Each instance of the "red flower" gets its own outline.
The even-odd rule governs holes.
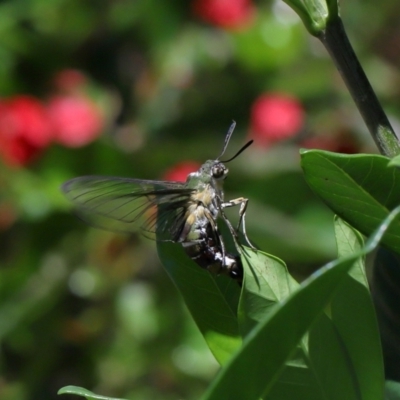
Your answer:
[[[196,171],[202,166],[198,163],[193,161],[186,161],[177,164],[173,167],[167,170],[162,178],[168,181],[174,181],[185,182],[189,174]]]
[[[253,104],[251,110],[251,134],[254,139],[256,144],[268,146],[269,144],[289,138],[297,134],[303,126],[304,120],[304,111],[299,101],[295,98],[286,94],[273,93],[261,95]]]
[[[48,106],[48,113],[53,129],[54,140],[68,147],[80,147],[88,144],[98,137],[101,133],[104,123],[103,117],[94,103],[88,98],[81,96],[55,96],[50,99]]]
[[[4,140],[0,139],[0,152],[3,160],[7,165],[14,166],[21,166],[25,165],[29,163],[38,157],[38,155],[42,153],[42,148],[33,145],[23,137],[16,137],[9,140]]]
[[[194,0],[192,4],[193,12],[199,17],[205,21],[218,26],[229,29],[242,28],[250,22],[254,14],[254,7],[251,0]]]
[[[0,153],[4,161],[10,165],[25,165],[37,156],[41,151],[45,147],[50,143],[51,137],[51,132],[49,123],[45,108],[38,100],[32,97],[24,95],[19,95],[7,100],[0,101]]]
[[[14,138],[19,136],[24,138],[33,145],[40,147],[48,145],[51,139],[51,132],[45,109],[41,102],[33,97],[22,95],[0,102],[0,133],[3,137]]]

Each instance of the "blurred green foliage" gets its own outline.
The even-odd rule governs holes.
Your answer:
[[[249,236],[261,249],[283,258],[293,273],[300,278],[335,256],[332,214],[312,193],[303,179],[299,164],[298,148],[302,138],[308,135],[333,138],[345,146],[347,141],[356,142],[360,152],[376,151],[346,90],[322,46],[308,35],[298,18],[281,2],[261,1],[257,3],[257,14],[251,26],[240,31],[226,31],[204,24],[195,17],[187,1],[137,0],[102,1],[86,0],[9,0],[0,3],[0,92],[3,97],[24,93],[46,98],[53,75],[63,69],[78,68],[93,80],[97,95],[107,97],[113,111],[112,121],[100,139],[84,148],[70,149],[53,145],[33,164],[24,168],[0,167],[0,398],[7,400],[55,400],[58,388],[70,384],[87,387],[98,393],[131,399],[160,399],[195,398],[204,391],[218,367],[157,258],[154,244],[139,236],[124,236],[88,228],[74,217],[59,190],[61,183],[71,177],[90,174],[116,175],[159,180],[166,169],[178,162],[189,160],[203,161],[219,154],[225,133],[234,118],[238,123],[229,151],[234,152],[244,142],[250,125],[250,109],[255,98],[265,92],[277,91],[290,93],[300,100],[306,109],[307,123],[299,137],[266,149],[253,146],[230,165],[230,174],[226,184],[226,197],[245,196],[250,199],[247,222]],[[395,127],[399,124],[399,59],[398,52],[400,7],[396,2],[367,0],[341,4],[343,20],[363,64]]]

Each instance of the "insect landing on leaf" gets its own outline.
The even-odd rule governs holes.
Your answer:
[[[240,283],[242,279],[243,271],[239,256],[227,253],[223,239],[218,229],[217,222],[218,216],[223,219],[233,237],[236,248],[240,252],[238,233],[241,226],[247,243],[253,247],[248,239],[245,224],[245,215],[248,199],[240,198],[224,202],[223,182],[229,172],[224,164],[234,159],[250,145],[252,141],[243,146],[234,156],[225,161],[220,161],[227,147],[235,126],[233,122],[225,138],[223,150],[216,160],[207,160],[199,170],[188,175],[186,182],[175,182],[146,180],[114,177],[90,176],[79,177],[68,181],[61,187],[67,197],[76,207],[78,215],[90,225],[113,231],[134,232],[140,228],[144,235],[160,241],[171,241],[175,243],[181,243],[186,253],[201,267],[207,269],[212,273],[229,275]],[[224,208],[240,205],[238,226],[234,228],[224,213]]]

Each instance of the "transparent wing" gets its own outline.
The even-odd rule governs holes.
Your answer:
[[[194,189],[188,189],[182,182],[172,182],[143,180],[113,177],[91,176],[84,176],[67,181],[61,188],[68,199],[75,205],[78,216],[90,225],[113,231],[135,232],[141,229],[143,234],[153,239],[157,230],[157,240],[169,240],[176,241],[182,229],[186,216],[187,206]]]

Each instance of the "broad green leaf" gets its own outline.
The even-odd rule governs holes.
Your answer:
[[[249,248],[244,248],[244,252],[242,256],[242,261],[244,269],[244,274],[242,294],[240,298],[238,314],[240,330],[243,336],[246,336],[249,331],[271,311],[272,306],[285,299],[298,287],[298,283],[291,277],[284,262],[276,257],[267,254],[260,251],[255,251]]]
[[[237,316],[237,310],[240,292],[240,287],[234,280],[224,276],[215,277],[207,271],[202,269],[187,256],[180,245],[160,242],[158,246],[158,254],[170,277],[177,287],[183,298],[193,318],[204,337],[211,351],[220,364],[224,364],[241,344]]]
[[[376,317],[369,291],[366,287],[350,277],[346,277],[331,303],[331,317],[346,350],[349,361],[351,363],[358,388],[363,400],[374,400],[382,397],[384,380],[384,369],[380,338]]]
[[[284,262],[278,258],[260,251],[255,251],[249,248],[244,248],[244,252],[242,255],[242,260],[244,271],[243,287],[239,305],[238,315],[240,330],[243,337],[245,337],[257,323],[263,320],[274,308],[272,307],[279,302],[285,300],[293,292],[297,289],[299,285],[290,275]],[[281,376],[275,386],[275,391],[271,398],[281,398],[283,392],[287,395],[299,395],[299,390],[304,394],[306,399],[311,393],[315,393],[319,390],[316,385],[309,385],[308,383],[313,380],[312,372],[307,368],[305,360],[306,356],[304,346],[300,346],[295,357],[286,364]],[[298,377],[301,376],[301,384]]]
[[[333,211],[365,235],[370,235],[387,216],[390,211],[400,204],[400,171],[396,168],[387,168],[389,159],[383,156],[375,155],[345,155],[317,150],[308,150],[301,153],[301,161],[306,180],[310,186],[327,204]],[[383,240],[384,244],[396,252],[400,252],[400,222],[395,222],[389,229]]]
[[[215,380],[203,398],[203,400],[215,400],[235,398],[250,400],[255,400],[266,396],[284,368],[284,364],[293,354],[299,341],[329,302],[335,293],[339,285],[347,275],[349,270],[356,260],[376,248],[383,235],[400,211],[400,206],[390,214],[374,233],[360,252],[342,259],[330,263],[319,270],[304,282],[300,286],[287,300],[276,305],[266,318],[255,327],[246,338],[242,347],[228,363]]]
[[[242,349],[230,361],[217,378],[204,396],[204,400],[215,400],[225,398],[235,398],[251,400],[259,399],[268,392],[283,370],[285,362],[293,355],[299,341],[309,328],[311,324],[330,300],[337,286],[346,274],[356,258],[352,257],[324,267],[302,284],[299,289],[288,298],[285,302],[277,304],[267,317],[254,328],[246,338]]]
[[[330,305],[330,321],[326,315],[322,315],[312,327],[309,337],[310,356],[313,369],[321,382],[321,386],[331,399],[354,398],[359,398],[372,400],[382,398],[384,378],[383,373],[383,362],[378,327],[372,302],[368,288],[364,270],[363,258],[359,258],[354,264],[348,275],[338,289]],[[363,245],[363,241],[359,233],[340,218],[335,217],[335,230],[339,256],[346,256],[360,251]],[[340,386],[336,382],[341,382]]]
[[[317,375],[322,389],[324,393],[324,398],[328,398],[331,400],[359,400],[358,385],[355,378],[353,367],[348,358],[347,350],[342,340],[333,323],[325,314],[321,314],[313,325],[309,335],[309,354],[311,362],[311,366]]]
[[[320,386],[313,374],[311,369],[302,364],[294,364],[290,363],[285,365],[285,368],[275,384],[273,386],[271,390],[265,398],[265,400],[280,400],[284,399],[307,400],[320,400],[324,399]]]
[[[68,386],[61,388],[58,392],[59,396],[61,394],[69,394],[78,395],[84,397],[88,400],[125,400],[123,399],[122,399],[107,397],[95,394],[92,392],[86,389],[80,387],[74,386]]]
[[[382,397],[384,381],[384,368],[378,324],[365,273],[363,258],[359,258],[352,268],[335,295],[331,303],[331,315],[332,321],[342,341],[345,354],[352,366],[354,378],[357,384],[358,390],[363,400],[374,400]],[[363,241],[358,232],[339,218],[335,218],[335,230],[338,241],[338,250],[339,256],[345,256],[352,253],[358,252],[362,249]],[[347,243],[343,239],[347,237]]]
[[[359,232],[352,228],[347,222],[336,216],[335,215],[334,222],[335,234],[338,252],[338,257],[344,257],[352,254],[360,250],[364,246],[364,241],[362,237]],[[363,285],[367,288],[369,287],[366,275],[364,259],[360,258],[355,263],[353,267],[349,272],[350,276]]]

